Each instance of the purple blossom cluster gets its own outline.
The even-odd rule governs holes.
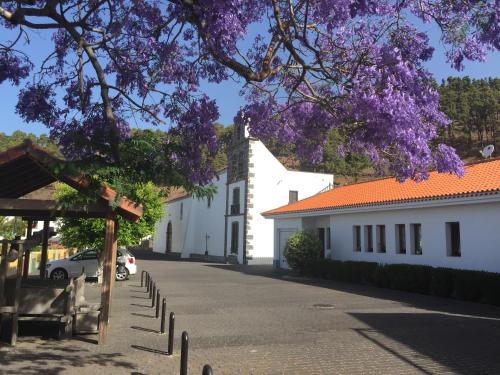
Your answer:
[[[416,28],[412,21],[415,17],[425,22],[435,22],[440,27],[449,63],[457,69],[462,69],[464,60],[484,60],[488,51],[500,49],[500,3],[496,0],[407,0],[319,0],[315,1],[281,0],[198,0],[194,1],[112,0],[104,2],[65,0],[52,9],[45,1],[23,3],[18,9],[7,4],[3,15],[5,27],[16,28],[20,22],[25,32],[30,32],[30,25],[43,24],[51,31],[54,49],[32,77],[34,82],[21,90],[16,110],[28,122],[38,121],[46,125],[69,158],[79,158],[94,154],[112,159],[115,144],[128,136],[131,121],[142,121],[157,125],[170,124],[171,141],[176,143],[172,157],[178,167],[196,183],[207,183],[214,173],[210,163],[218,145],[212,124],[219,117],[217,105],[200,87],[203,81],[219,83],[227,79],[241,78],[247,102],[235,117],[235,122],[247,125],[253,136],[295,144],[300,157],[315,162],[322,160],[322,149],[330,129],[338,129],[347,139],[338,153],[361,152],[369,157],[380,171],[388,169],[400,179],[425,179],[431,167],[443,172],[463,173],[463,165],[453,149],[445,145],[433,146],[438,127],[447,126],[448,121],[439,108],[439,99],[430,74],[422,65],[434,55],[428,36]],[[17,86],[30,75],[32,62],[6,42],[0,45],[0,83],[9,80]],[[6,18],[9,12],[17,15],[16,20]]]
[[[19,85],[21,80],[25,78],[29,75],[30,70],[30,66],[28,62],[24,59],[16,55],[10,51],[4,51],[0,49],[0,84],[7,80],[11,81],[11,83],[15,85]]]

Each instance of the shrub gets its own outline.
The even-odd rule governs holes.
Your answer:
[[[431,274],[430,290],[430,294],[433,295],[443,297],[450,297],[453,291],[453,270],[446,268],[433,268]]]
[[[435,268],[430,266],[403,264],[380,264],[372,262],[340,261],[316,258],[314,262],[308,263],[301,260],[301,264],[306,264],[307,271],[314,276],[340,281],[367,284],[399,290],[414,292],[471,301],[500,305],[500,274],[488,272],[474,271],[444,268]]]
[[[318,266],[316,262],[320,259],[322,249],[322,245],[317,235],[311,231],[305,230],[303,231],[298,231],[290,236],[285,247],[284,254],[289,266],[293,269],[303,273],[311,273],[317,271]]]
[[[393,289],[428,294],[430,290],[431,273],[432,267],[428,266],[403,264],[391,264],[385,266],[385,271],[389,276],[389,287]]]

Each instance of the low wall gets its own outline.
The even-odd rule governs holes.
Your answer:
[[[51,261],[66,258],[75,254],[77,250],[71,249],[52,249],[48,248],[48,261]],[[30,261],[29,274],[38,274],[39,272],[38,268],[41,260],[41,250],[36,252],[31,252],[30,257]],[[9,263],[9,274],[15,271],[17,267],[17,259],[16,261]]]

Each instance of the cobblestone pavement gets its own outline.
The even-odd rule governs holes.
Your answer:
[[[103,346],[94,345],[95,336],[84,336],[66,341],[23,336],[15,349],[0,346],[0,374],[93,374],[179,374],[180,336],[184,329],[190,334],[189,375],[200,374],[204,364],[211,364],[216,374],[500,374],[500,308],[361,286],[304,279],[273,273],[270,268],[261,266],[234,266],[172,261],[157,258],[139,261],[139,265],[150,272],[167,301],[168,310],[176,313],[175,356],[166,357],[167,337],[158,333],[159,324],[138,276],[117,285],[113,304],[109,342]],[[97,298],[97,287],[88,287],[88,294]]]

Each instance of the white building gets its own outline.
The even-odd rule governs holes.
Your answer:
[[[196,198],[188,194],[173,197],[167,202],[165,215],[157,226],[153,243],[153,251],[163,253],[178,253],[183,258],[198,258],[206,254],[213,259],[231,261],[241,263],[273,263],[273,223],[263,217],[260,213],[279,205],[283,205],[315,194],[333,184],[333,175],[287,170],[259,140],[249,137],[245,129],[237,127],[233,138],[232,145],[228,153],[228,168],[220,173],[218,179],[214,179],[213,183],[217,188],[217,192],[211,200]]]
[[[427,181],[417,183],[410,181],[401,184],[392,178],[377,180],[339,187],[303,200],[264,213],[265,217],[274,219],[274,263],[276,267],[288,268],[282,252],[290,235],[298,230],[307,229],[316,230],[324,241],[324,256],[335,260],[370,261],[382,263],[398,263],[419,264],[442,267],[500,272],[500,158],[469,165],[463,178],[448,174],[431,173]]]

